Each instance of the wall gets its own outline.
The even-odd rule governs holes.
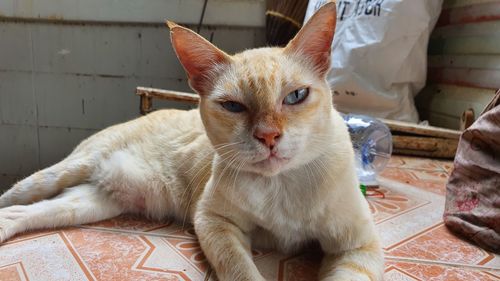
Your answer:
[[[72,150],[82,139],[107,126],[128,120],[139,115],[139,99],[134,94],[136,86],[147,86],[184,91],[189,91],[182,68],[179,64],[170,46],[168,29],[162,24],[165,17],[196,29],[203,6],[203,0],[174,1],[158,0],[125,0],[121,1],[105,0],[36,0],[11,0],[0,2],[0,190],[8,188],[16,180],[60,160]],[[243,1],[209,0],[200,33],[228,52],[235,52],[264,44],[264,1],[250,0]],[[163,107],[182,107],[186,105],[165,102],[157,105]]]
[[[428,85],[417,97],[416,103],[421,115],[421,119],[429,119],[432,125],[458,129],[460,117],[465,110],[471,108],[477,117],[493,96],[496,90],[500,88],[500,0],[444,0],[442,13],[437,25],[431,36],[429,47],[429,60]]]

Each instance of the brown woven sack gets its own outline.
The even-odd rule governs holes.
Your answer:
[[[462,134],[454,162],[454,169],[449,179],[447,186],[446,203],[444,217],[445,223],[450,230],[488,250],[499,253],[500,249],[500,91],[498,91],[494,99],[486,108],[478,119]]]

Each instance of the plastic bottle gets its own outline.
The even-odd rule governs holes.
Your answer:
[[[378,186],[377,176],[386,166],[392,154],[392,136],[388,127],[383,123],[377,119],[365,115],[345,114],[343,117],[350,133],[355,152],[357,173],[361,186]]]

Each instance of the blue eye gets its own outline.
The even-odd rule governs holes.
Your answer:
[[[231,112],[238,113],[242,112],[246,110],[246,107],[242,104],[237,102],[231,101],[224,101],[226,102],[221,102],[221,106],[227,110]]]
[[[283,103],[289,105],[294,105],[302,103],[307,97],[309,94],[309,88],[302,88],[294,91],[289,94],[284,98]]]

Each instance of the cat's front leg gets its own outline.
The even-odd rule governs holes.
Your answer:
[[[261,281],[265,280],[259,272],[252,258],[251,251],[250,238],[236,225],[230,220],[220,215],[207,210],[202,210],[197,212],[194,223],[196,232],[198,236],[202,250],[216,273],[220,281]]]
[[[324,281],[379,281],[383,280],[383,271],[384,267],[383,254],[379,243],[377,239],[373,239],[360,247],[335,253],[329,252],[325,249],[326,254],[323,259],[321,269],[320,268],[319,280]]]

